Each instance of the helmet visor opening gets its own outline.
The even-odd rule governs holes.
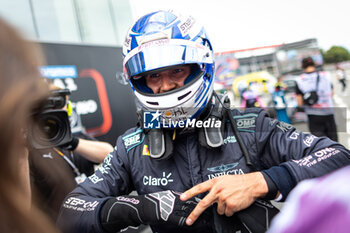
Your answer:
[[[167,67],[165,67],[140,74],[142,75],[132,77],[130,80],[135,90],[145,95],[150,96],[161,96],[170,94],[182,90],[203,76],[204,72],[204,70],[200,68],[201,67],[197,64],[189,64],[190,68],[190,73],[186,78],[182,87],[165,92],[161,93],[157,93],[157,94],[153,93],[152,89],[147,86],[146,80],[146,76],[152,74],[161,72],[166,70],[175,69],[180,66],[180,67],[184,65],[179,65]]]

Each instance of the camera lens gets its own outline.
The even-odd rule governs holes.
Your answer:
[[[51,116],[46,117],[48,118],[44,118],[40,119],[39,123],[39,127],[41,128],[45,137],[45,138],[42,139],[48,138],[46,139],[49,141],[53,140],[59,136],[59,133],[60,123],[59,119],[55,119],[55,117]]]
[[[66,111],[62,110],[47,110],[35,116],[35,120],[36,124],[34,124],[30,131],[30,140],[33,147],[39,149],[48,148],[65,144],[71,140],[71,134],[69,120]]]

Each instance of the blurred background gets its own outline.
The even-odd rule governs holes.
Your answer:
[[[314,59],[319,69],[329,71],[331,75],[335,93],[334,99],[337,107],[337,120],[341,143],[349,148],[350,142],[349,136],[348,111],[349,101],[345,93],[340,92],[341,87],[335,76],[335,64],[345,69],[348,78],[350,74],[350,26],[349,3],[341,0],[325,1],[300,1],[254,0],[244,1],[222,0],[218,1],[204,0],[185,1],[151,0],[146,1],[140,0],[0,0],[0,16],[20,30],[27,38],[40,44],[46,56],[47,65],[40,68],[43,77],[52,79],[57,86],[70,89],[76,117],[70,120],[76,131],[83,128],[91,135],[114,144],[116,138],[127,129],[135,125],[137,121],[134,102],[131,89],[122,82],[122,58],[121,49],[127,30],[137,18],[151,11],[162,9],[169,9],[193,16],[204,25],[209,35],[216,54],[216,91],[228,93],[232,101],[232,108],[241,106],[241,92],[248,87],[254,90],[261,100],[262,106],[274,117],[274,111],[272,97],[273,88],[278,80],[284,83],[289,117],[297,128],[307,132],[304,113],[298,111],[295,96],[295,79],[302,71],[299,63],[303,57],[310,56]]]

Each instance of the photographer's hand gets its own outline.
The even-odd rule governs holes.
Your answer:
[[[72,140],[64,145],[60,146],[63,149],[65,149],[76,152],[88,160],[95,163],[102,163],[105,158],[108,154],[109,153],[113,151],[113,149],[112,145],[107,142],[91,140],[77,137],[76,136],[72,136]]]
[[[107,232],[115,232],[130,226],[137,226],[141,224],[149,224],[154,225],[166,223],[176,225],[180,227],[186,227],[185,222],[186,218],[194,208],[198,202],[197,200],[193,198],[184,202],[179,199],[180,193],[168,190],[166,191],[158,192],[145,195],[135,196],[119,196],[115,198],[112,198],[106,202],[102,208],[100,218],[103,229]],[[206,227],[210,220],[209,215],[203,215],[193,227],[203,227],[204,224]]]
[[[79,138],[74,136],[72,136],[72,140],[69,142],[65,144],[60,146],[61,148],[66,149],[72,151],[74,151],[77,147],[79,143]]]

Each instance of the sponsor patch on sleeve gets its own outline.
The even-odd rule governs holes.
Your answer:
[[[297,160],[291,160],[294,162],[299,166],[302,167],[311,167],[341,152],[340,151],[340,150],[333,148],[325,148],[315,152],[311,155],[309,155],[301,159]]]
[[[127,152],[131,149],[141,144],[144,140],[145,135],[142,135],[142,129],[140,129],[136,131],[127,135],[122,138],[124,146],[125,146]]]
[[[99,202],[97,201],[87,201],[83,199],[74,197],[70,197],[63,203],[63,207],[67,209],[71,209],[75,211],[85,212],[88,211],[94,211],[95,209],[99,204]]]

